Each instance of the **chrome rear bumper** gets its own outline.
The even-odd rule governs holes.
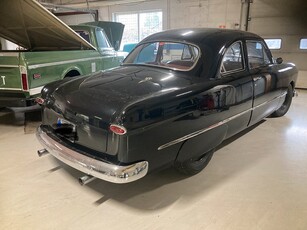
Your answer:
[[[148,161],[143,161],[129,165],[122,166],[109,163],[86,156],[68,147],[63,143],[59,140],[57,141],[50,137],[46,131],[45,132],[40,126],[37,130],[36,136],[40,142],[48,152],[61,161],[70,166],[89,175],[93,176],[100,179],[114,183],[128,183],[139,179],[143,177],[147,174],[148,170]]]

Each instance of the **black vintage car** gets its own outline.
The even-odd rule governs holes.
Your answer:
[[[162,167],[173,165],[181,172],[191,175],[198,173],[208,164],[216,147],[226,139],[269,116],[279,117],[284,115],[288,110],[295,92],[295,84],[297,77],[297,70],[294,64],[283,64],[281,58],[274,60],[263,39],[256,35],[248,32],[216,29],[180,29],[166,31],[149,36],[137,45],[120,67],[90,76],[64,80],[52,83],[43,88],[42,95],[38,100],[43,110],[43,121],[37,132],[37,137],[45,148],[37,152],[41,155],[48,152],[60,160],[88,175],[79,180],[84,183],[96,178],[116,183],[127,183],[141,178],[149,172]]]

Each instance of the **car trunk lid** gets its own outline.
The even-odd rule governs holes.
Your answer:
[[[165,93],[165,91],[180,89],[177,87],[185,87],[193,83],[191,79],[175,77],[170,71],[163,71],[150,67],[121,67],[116,69],[102,73],[96,73],[89,77],[81,77],[65,83],[58,87],[53,94],[58,103],[63,103],[61,106],[66,109],[68,109],[92,116],[101,116],[105,115],[102,120],[109,120],[114,113],[122,109],[126,106],[136,101],[155,95]]]
[[[116,115],[124,111],[126,107],[138,101],[171,91],[179,89],[178,86],[186,86],[193,83],[190,79],[181,78],[177,79],[175,88],[171,86],[175,84],[175,77],[171,72],[165,71],[160,71],[150,67],[146,67],[142,68],[138,67],[121,67],[114,70],[103,73],[97,73],[89,77],[80,77],[64,83],[59,86],[53,93],[53,110],[64,115],[63,117],[77,126],[78,138],[78,143],[85,146],[90,147],[98,151],[106,152],[115,154],[117,150],[114,146],[115,141],[113,139],[113,145],[108,147],[108,135],[112,135],[109,130],[110,124],[116,120]],[[164,80],[168,78],[168,82]]]

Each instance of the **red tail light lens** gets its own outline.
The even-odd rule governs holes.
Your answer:
[[[44,100],[43,98],[37,97],[35,100],[35,102],[41,105],[43,105],[45,101]]]
[[[21,75],[22,81],[22,89],[26,91],[29,90],[27,78],[27,74],[22,73]]]
[[[114,133],[119,135],[123,135],[127,133],[127,131],[125,127],[117,125],[112,124],[111,126],[110,124],[110,130]]]

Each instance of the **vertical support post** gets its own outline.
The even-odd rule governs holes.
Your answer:
[[[248,31],[248,26],[250,19],[250,4],[254,1],[252,0],[241,0],[241,10],[240,25],[240,29],[246,31]]]
[[[98,10],[94,10],[94,19],[96,22],[99,21],[99,11]]]

